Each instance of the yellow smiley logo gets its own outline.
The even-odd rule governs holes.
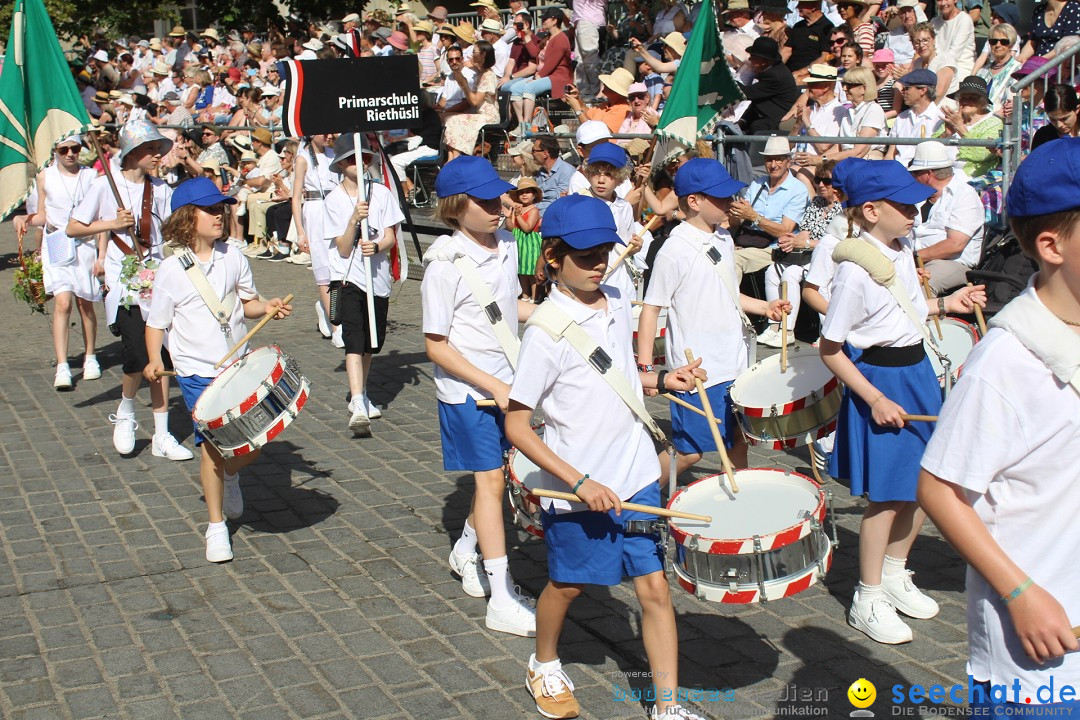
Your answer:
[[[876,688],[871,682],[864,678],[860,678],[849,687],[847,693],[849,700],[854,707],[862,709],[866,708],[873,704],[876,697]]]

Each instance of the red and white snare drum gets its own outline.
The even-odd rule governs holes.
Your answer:
[[[656,336],[653,347],[653,357],[647,359],[637,358],[638,362],[644,364],[663,365],[666,361],[666,338],[667,308],[660,308],[657,323]],[[637,345],[637,328],[642,308],[642,305],[633,305],[632,310],[634,331],[633,336],[633,347],[636,355]]]
[[[762,602],[791,596],[806,589],[826,574],[831,564],[833,545],[824,530],[826,498],[820,486],[809,478],[800,474],[776,469],[748,469],[735,472],[740,491],[733,499],[722,485],[720,475],[706,477],[679,491],[668,504],[669,509],[712,516],[712,523],[672,518],[668,524],[670,536],[675,540],[674,572],[677,583],[690,593],[713,602],[740,604]]]
[[[192,416],[202,435],[226,458],[248,454],[268,443],[294,420],[306,403],[310,388],[309,380],[302,375],[297,363],[275,346],[267,346],[255,350],[230,364],[205,390],[195,405]]]
[[[929,325],[929,331],[938,343],[939,350],[950,360],[951,385],[955,383],[968,356],[979,339],[979,335],[976,327],[965,321],[950,317],[941,317],[940,321],[943,339],[938,338],[936,329],[931,321]],[[936,352],[925,342],[927,355],[933,367],[942,388],[945,388],[945,370]]]
[[[735,413],[749,442],[780,450],[805,445],[834,431],[841,404],[843,388],[835,376],[825,367],[816,349],[796,347],[789,350],[787,371],[781,374],[779,354],[766,358],[739,374],[731,386],[730,393]]]
[[[509,498],[515,513],[518,524],[527,532],[539,538],[544,537],[540,515],[540,498],[532,494],[531,490],[538,485],[540,477],[540,469],[522,453],[514,447],[509,452],[507,468]]]

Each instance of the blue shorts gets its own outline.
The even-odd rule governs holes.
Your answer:
[[[193,375],[194,376],[177,376],[176,379],[189,412],[193,412],[195,405],[205,390],[216,378]],[[192,418],[194,433],[195,446],[199,447],[205,439]]]
[[[511,447],[504,434],[504,414],[496,407],[477,407],[474,399],[470,397],[462,404],[450,404],[439,400],[438,405],[444,471],[458,471],[481,472],[502,468],[504,464],[504,454]]]
[[[706,418],[675,403],[671,403],[670,411],[672,430],[672,442],[677,451],[684,454],[718,451]],[[733,447],[740,431],[737,426],[729,391],[733,381],[727,381],[707,388],[706,391],[713,411],[722,424],[718,426],[725,445],[729,449]],[[675,392],[676,397],[703,410],[699,393]]]
[[[664,553],[659,534],[624,533],[623,522],[630,520],[655,520],[657,515],[624,510],[619,517],[614,512],[602,513],[587,511],[565,513],[541,512],[550,579],[557,582],[570,584],[619,585],[624,577],[639,577],[664,569]],[[660,488],[658,483],[651,483],[633,496],[628,502],[660,506]]]

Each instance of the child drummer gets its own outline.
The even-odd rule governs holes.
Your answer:
[[[861,227],[860,238],[846,241],[868,260],[843,260],[837,265],[819,348],[824,365],[846,386],[829,471],[832,476],[849,480],[852,495],[870,498],[859,529],[859,580],[848,616],[848,623],[882,644],[897,644],[912,641],[912,630],[896,615],[898,610],[911,617],[925,619],[936,616],[939,605],[915,586],[906,567],[908,555],[926,517],[915,500],[919,461],[933,428],[929,422],[904,422],[904,413],[937,415],[942,403],[939,385],[923,345],[926,317],[950,312],[967,313],[986,300],[981,286],[963,288],[929,306],[920,289],[908,234],[917,213],[916,204],[928,198],[931,190],[915,181],[899,162],[866,161],[852,170],[845,181],[850,224]],[[875,262],[894,274],[892,283],[907,300],[904,304],[871,274]],[[841,242],[835,253],[846,248]]]
[[[642,608],[642,633],[657,698],[651,717],[668,720],[701,718],[678,704],[677,635],[658,533],[625,531],[625,520],[655,520],[655,515],[621,510],[623,500],[655,506],[660,503],[660,467],[652,440],[642,421],[602,375],[564,338],[556,340],[539,326],[525,329],[519,364],[510,392],[506,426],[508,439],[541,469],[541,487],[575,492],[588,507],[544,499],[542,515],[550,578],[537,604],[536,653],[529,659],[526,680],[539,712],[547,718],[574,718],[580,713],[572,682],[563,670],[558,655],[558,641],[569,607],[587,585],[619,585],[626,574],[634,578],[635,591]],[[595,198],[573,194],[556,200],[547,210],[542,228],[544,239],[542,256],[556,288],[547,301],[580,327],[611,357],[611,370],[639,401],[644,387],[686,391],[693,387],[693,377],[707,378],[698,363],[659,373],[636,372],[632,349],[632,301],[613,287],[600,285],[612,247],[622,243],[607,205]],[[546,416],[543,441],[530,426],[536,407]]]
[[[187,409],[192,410],[202,393],[220,372],[214,366],[245,333],[244,318],[259,318],[271,312],[280,320],[291,312],[291,305],[284,305],[281,299],[259,300],[247,258],[236,248],[221,240],[228,230],[223,220],[226,205],[235,204],[236,199],[224,196],[208,178],[195,178],[182,183],[172,195],[172,213],[162,228],[164,239],[178,252],[163,261],[157,272],[146,332],[146,348],[149,360],[143,374],[151,383],[165,370],[162,358],[162,344],[166,329],[169,333],[170,352]],[[195,444],[202,447],[200,477],[210,522],[206,534],[206,559],[211,562],[226,562],[233,558],[229,532],[223,516],[234,519],[243,515],[243,500],[239,482],[239,471],[258,457],[259,451],[227,460],[195,428]],[[205,299],[191,273],[203,275],[215,297]],[[210,302],[230,313],[225,324],[219,324]],[[243,356],[247,346],[240,348],[235,357]],[[195,261],[191,270],[184,267],[188,260]]]
[[[711,405],[722,424],[721,434],[734,468],[747,467],[747,445],[736,423],[728,390],[737,375],[748,366],[748,341],[744,313],[764,315],[778,322],[791,303],[780,300],[768,302],[739,294],[735,277],[735,249],[730,233],[723,227],[733,197],[747,186],[733,179],[719,161],[697,157],[686,162],[674,177],[674,190],[686,219],[674,228],[652,263],[652,273],[639,321],[637,355],[640,361],[651,357],[660,308],[668,307],[666,355],[667,367],[679,367],[689,346],[697,355],[710,376],[705,386]],[[680,473],[698,462],[705,452],[718,450],[706,419],[673,402],[671,406],[672,440],[678,454],[677,469]],[[675,393],[681,399],[701,409],[703,403],[696,392]],[[639,365],[639,370],[651,371],[651,365]]]
[[[931,519],[970,566],[967,574],[969,658],[968,669],[974,683],[968,703],[986,717],[1066,717],[1080,708],[1072,690],[1080,684],[1080,648],[1071,626],[1080,623],[1080,577],[1075,570],[1074,553],[1080,542],[1076,460],[1080,453],[1080,346],[1080,168],[1080,140],[1069,138],[1051,141],[1032,152],[1020,166],[1006,198],[1009,221],[1025,254],[1037,261],[1038,270],[1025,291],[994,317],[989,331],[966,359],[963,374],[943,405],[939,422],[922,459],[917,498]],[[990,686],[1010,682],[1005,700]]]

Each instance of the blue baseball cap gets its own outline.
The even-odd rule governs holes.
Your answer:
[[[1006,199],[1006,215],[1013,217],[1027,217],[1051,214],[1080,208],[1080,193],[1076,192],[1080,184],[1080,138],[1061,138],[1043,144],[1030,153],[1020,165],[1011,182]]]
[[[542,238],[559,237],[576,250],[583,250],[609,243],[626,244],[617,233],[614,219],[608,204],[601,200],[587,195],[569,195],[560,198],[551,203],[544,214],[541,228]]]
[[[916,69],[906,74],[900,78],[899,82],[904,85],[917,86],[936,87],[938,78],[935,73],[927,69]]]
[[[626,151],[622,147],[611,142],[603,142],[592,147],[589,153],[588,164],[603,162],[611,165],[617,168],[624,168],[628,163],[628,157]]]
[[[733,179],[721,162],[713,159],[701,158],[692,158],[682,165],[676,173],[674,180],[674,190],[677,197],[683,197],[696,193],[702,193],[711,197],[720,198],[732,197],[748,186],[746,184]]]
[[[909,204],[917,204],[927,199],[935,193],[934,189],[917,181],[900,163],[894,160],[866,161],[848,171],[846,182],[849,207],[880,200],[891,200],[898,203]]]
[[[860,158],[849,157],[842,160],[834,166],[832,173],[832,180],[833,187],[846,195],[849,195],[846,184],[850,176],[857,171],[861,165],[871,161]],[[846,200],[843,206],[847,207]]]
[[[513,185],[500,178],[490,162],[482,157],[463,155],[447,163],[438,174],[435,184],[436,196],[441,198],[463,193],[481,200],[487,200],[496,198],[509,191],[515,189]]]
[[[183,182],[175,189],[171,197],[171,211],[174,212],[187,205],[193,205],[199,207],[206,207],[221,203],[232,205],[238,203],[235,198],[224,195],[210,179],[205,177],[197,177]]]

